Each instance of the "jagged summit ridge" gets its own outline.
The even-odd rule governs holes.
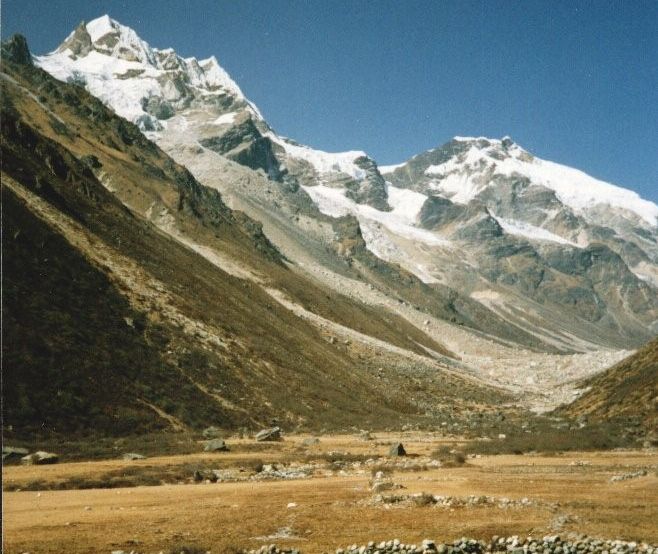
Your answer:
[[[347,197],[385,211],[391,210],[382,173],[394,185],[412,189],[427,195],[444,197],[457,204],[467,204],[477,198],[489,195],[503,180],[520,179],[528,182],[531,188],[538,187],[552,191],[556,199],[576,216],[597,224],[607,224],[608,215],[601,205],[614,209],[615,220],[629,220],[635,225],[655,230],[658,226],[658,206],[641,198],[634,192],[596,179],[578,170],[534,157],[508,136],[499,139],[457,136],[444,145],[415,156],[404,163],[380,168],[362,151],[329,153],[296,144],[276,134],[267,124],[257,108],[249,101],[214,56],[201,60],[180,57],[173,49],[154,49],[130,28],[104,15],[87,23],[81,23],[56,51],[36,59],[36,63],[61,80],[78,80],[119,114],[137,123],[144,132],[161,131],[166,125],[166,121],[184,109],[197,106],[214,113],[213,123],[225,131],[235,124],[242,125],[245,118],[254,119],[255,131],[247,124],[246,134],[267,145],[266,152],[257,152],[260,161],[253,163],[253,153],[239,152],[238,161],[250,160],[245,165],[260,167],[274,178],[297,171],[300,185],[316,179],[334,185],[345,178],[369,185],[345,192]],[[565,240],[579,242],[572,236],[563,236]],[[236,142],[235,137],[229,137],[231,145]]]
[[[58,79],[81,84],[111,107],[120,115],[138,124],[143,131],[155,131],[163,128],[163,122],[173,115],[176,110],[196,103],[217,104],[223,107],[246,106],[254,117],[261,118],[259,111],[248,103],[239,87],[219,64],[215,56],[200,60],[194,57],[182,58],[172,48],[162,49],[153,48],[132,29],[104,15],[87,23],[82,22],[54,52],[35,58],[36,63]]]
[[[410,165],[415,165],[415,173],[423,180],[426,191],[443,196],[458,204],[467,204],[490,187],[497,184],[497,177],[526,179],[533,186],[544,187],[553,191],[561,203],[569,207],[577,214],[586,217],[601,204],[632,214],[638,218],[637,223],[654,228],[658,226],[658,205],[643,199],[635,192],[597,179],[579,170],[536,157],[517,144],[508,136],[498,139],[483,137],[456,137],[442,146],[418,155],[403,163],[381,168],[384,174],[393,174],[393,179],[408,172]]]
[[[219,64],[215,56],[200,60],[195,57],[184,58],[178,55],[173,48],[160,49],[153,48],[132,29],[111,18],[106,14],[87,23],[83,22],[54,52],[67,54],[74,59],[89,54],[92,50],[107,56],[131,62],[138,62],[158,70],[169,71],[183,70],[193,85],[209,89],[220,87],[230,91],[237,97],[245,98],[239,87]],[[78,43],[90,45],[85,49],[77,49]]]

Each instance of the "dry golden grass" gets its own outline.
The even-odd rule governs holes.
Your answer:
[[[576,453],[558,456],[493,456],[469,460],[468,466],[417,472],[395,472],[392,479],[406,487],[401,493],[424,492],[454,496],[487,495],[539,501],[535,507],[502,509],[495,507],[454,508],[366,505],[363,501],[372,498],[368,486],[370,471],[362,467],[361,473],[290,481],[170,485],[122,489],[14,492],[4,493],[4,547],[6,552],[107,552],[118,549],[152,552],[166,551],[176,544],[191,544],[222,552],[274,542],[312,552],[334,550],[336,546],[397,537],[405,542],[417,542],[428,537],[445,541],[467,536],[487,539],[494,534],[547,534],[556,516],[567,515],[574,521],[563,526],[559,532],[576,531],[599,536],[658,542],[658,478],[653,471],[646,477],[611,484],[610,476],[658,463],[657,454],[640,451]],[[380,435],[375,442],[364,442],[350,436],[323,437],[320,444],[305,450],[298,447],[303,437],[289,437],[282,448],[263,451],[159,457],[137,462],[114,460],[43,467],[6,467],[4,483],[41,479],[54,480],[74,476],[95,476],[110,470],[144,464],[167,466],[188,462],[221,461],[223,466],[257,457],[268,461],[302,459],[310,452],[347,451],[351,454],[384,454],[387,442],[402,438],[409,452],[424,455],[441,445],[438,439],[432,442],[418,435]],[[295,538],[270,538],[287,527]],[[571,465],[574,460],[588,460],[587,466]]]

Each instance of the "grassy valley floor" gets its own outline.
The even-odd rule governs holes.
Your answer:
[[[229,440],[230,453],[197,453],[150,457],[141,461],[104,460],[43,466],[6,466],[4,472],[4,552],[169,552],[186,545],[216,552],[232,552],[272,543],[311,552],[334,551],[338,546],[397,538],[406,543],[419,543],[425,538],[449,542],[464,536],[488,540],[494,535],[541,535],[574,531],[604,538],[658,542],[658,453],[655,449],[488,456],[470,455],[464,459],[450,450],[467,450],[469,444],[430,433],[376,433],[371,441],[350,435],[321,436],[318,445],[303,445],[308,435],[289,436],[281,443],[261,444],[248,439]],[[400,440],[409,456],[398,458],[388,457],[389,445]],[[196,470],[203,477],[199,483],[192,480]],[[220,481],[209,482],[212,468]]]

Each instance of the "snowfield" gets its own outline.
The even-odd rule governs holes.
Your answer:
[[[346,197],[344,189],[320,185],[303,187],[323,214],[333,217],[339,217],[352,214],[357,217],[368,249],[377,256],[385,260],[397,263],[405,257],[403,248],[396,243],[398,238],[433,247],[452,248],[452,242],[436,233],[416,227],[417,216],[427,197],[422,194],[388,185],[387,189],[389,204],[393,209],[389,212],[381,211],[364,204],[358,204]],[[426,283],[438,281],[423,266],[412,267],[415,274]]]
[[[367,156],[365,152],[361,151],[350,151],[335,153],[329,153],[306,146],[292,144],[274,133],[268,133],[267,136],[274,142],[284,148],[287,154],[291,157],[304,160],[312,165],[320,176],[327,173],[338,172],[344,173],[355,179],[359,180],[365,178],[366,172],[357,166],[354,162],[358,158]]]
[[[492,212],[492,215],[500,225],[506,233],[523,237],[531,240],[542,241],[548,241],[580,248],[581,246],[543,228],[535,226],[525,222],[497,217]]]

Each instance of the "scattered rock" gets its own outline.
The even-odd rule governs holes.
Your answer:
[[[550,524],[550,528],[554,531],[561,530],[565,525],[575,523],[577,522],[578,518],[569,514],[562,514],[555,516],[552,520]]]
[[[450,496],[434,495],[426,493],[413,493],[411,494],[391,494],[387,495],[375,494],[371,500],[365,502],[366,505],[376,505],[425,506],[433,506],[439,508],[451,509],[457,507],[493,507],[501,509],[522,508],[544,506],[551,509],[555,509],[557,504],[545,503],[527,498],[517,499],[501,498],[483,495],[479,496],[475,495],[465,496]],[[392,488],[401,488],[399,484]]]
[[[610,480],[612,482],[618,482],[641,477],[645,476],[649,473],[645,469],[633,472],[627,473],[613,476]]]
[[[29,452],[27,449],[18,447],[2,446],[2,461],[4,462],[18,459],[26,456]]]
[[[311,437],[303,440],[302,443],[303,446],[312,446],[316,445],[320,443],[320,439],[315,437]]]
[[[389,451],[389,456],[395,457],[400,456],[406,456],[406,451],[401,443],[396,443],[391,446],[391,447]]]
[[[123,460],[132,461],[137,460],[141,460],[146,459],[146,456],[136,453],[124,453],[122,457]]]
[[[260,480],[295,479],[306,478],[313,474],[316,466],[312,464],[304,464],[302,465],[296,464],[289,467],[278,466],[274,464],[265,464],[260,472],[250,477],[253,480]]]
[[[376,543],[371,541],[365,545],[352,544],[344,548],[335,548],[335,554],[403,554],[455,554],[518,553],[569,554],[574,553],[601,554],[605,553],[626,554],[656,554],[656,545],[618,540],[600,540],[581,535],[570,535],[568,539],[563,539],[556,534],[539,538],[513,536],[509,537],[494,537],[489,541],[485,541],[463,538],[447,544],[438,544],[429,539],[423,540],[421,544],[406,544],[397,539]],[[301,554],[300,550],[293,548],[280,548],[273,544],[268,544],[254,550],[244,551],[248,554]],[[270,536],[262,539],[274,538]],[[288,538],[287,535],[280,538]]]
[[[278,427],[274,427],[262,430],[255,435],[255,441],[278,441],[282,440],[281,433],[281,429]]]
[[[222,452],[229,451],[229,449],[225,442],[221,439],[213,439],[206,442],[204,448],[204,452]]]
[[[195,470],[192,477],[194,482],[199,483],[206,481],[212,482],[213,483],[217,482],[218,478],[217,474],[212,470]]]
[[[379,493],[384,491],[394,489],[394,483],[390,481],[375,481],[371,487],[371,491],[374,493]]]
[[[32,454],[29,454],[21,458],[22,464],[27,465],[41,465],[54,464],[59,461],[59,456],[56,454],[43,451],[38,451]]]
[[[220,428],[214,426],[210,426],[203,430],[202,434],[204,438],[208,439],[212,439],[221,438],[222,434],[222,432]]]
[[[424,539],[422,542],[421,546],[423,550],[423,551],[434,552],[436,551],[436,546],[434,541],[429,539]]]

